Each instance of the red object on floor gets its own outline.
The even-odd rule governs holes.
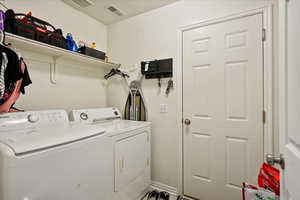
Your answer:
[[[277,169],[265,163],[264,163],[261,168],[259,173],[258,180],[258,185],[263,188],[274,192],[275,194],[279,196],[280,194],[280,171]]]

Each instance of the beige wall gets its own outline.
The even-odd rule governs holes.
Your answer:
[[[167,98],[164,94],[167,80],[163,80],[162,92],[158,90],[157,80],[144,80],[142,85],[149,114],[149,120],[153,122],[152,149],[152,177],[153,181],[159,182],[178,189],[179,151],[179,136],[180,132],[177,119],[178,111],[178,100],[176,79],[178,66],[178,31],[180,26],[189,25],[204,20],[238,13],[243,11],[257,8],[271,4],[276,1],[250,0],[230,0],[212,0],[208,1],[190,0],[186,0],[161,8],[157,9],[141,15],[119,22],[108,27],[108,51],[114,60],[121,63],[126,67],[131,68],[144,60],[161,59],[170,57],[174,58],[174,71],[175,89]],[[108,95],[108,104],[116,106],[123,110],[127,93],[125,83],[122,79],[116,78],[109,82]],[[159,104],[168,104],[168,113],[159,113]]]
[[[12,46],[23,54],[27,63],[33,83],[33,84],[26,89],[26,95],[21,97],[17,103],[16,107],[27,110],[46,109],[55,109],[59,108],[69,110],[73,108],[100,107],[106,106],[106,88],[103,79],[104,72],[101,69],[71,62],[66,60],[58,60],[57,71],[57,84],[55,85],[50,83],[50,66],[52,59],[46,55],[40,54],[33,54],[29,52],[24,52],[17,47]],[[107,27],[95,20],[66,5],[61,0],[53,0],[49,1],[41,0],[9,0],[5,2],[6,6],[13,9],[17,12],[27,13],[28,11],[32,11],[33,15],[52,23],[55,27],[63,29],[64,34],[71,32],[76,40],[83,40],[89,43],[96,42],[98,49],[106,51],[107,45]]]

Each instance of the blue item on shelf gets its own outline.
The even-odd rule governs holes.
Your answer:
[[[67,49],[71,51],[77,52],[78,50],[78,48],[76,42],[74,41],[71,33],[68,33],[66,38],[67,44]]]

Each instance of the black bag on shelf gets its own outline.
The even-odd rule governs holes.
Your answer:
[[[61,29],[57,29],[51,33],[50,34],[49,36],[50,42],[51,45],[66,49],[66,40],[63,36],[62,30]]]
[[[91,48],[84,46],[83,46],[79,48],[78,51],[79,53],[87,55],[92,57],[97,58],[104,60],[105,60],[105,56],[106,54],[104,52]]]
[[[23,23],[21,20],[17,19],[16,20],[15,14],[13,10],[10,9],[5,12],[5,21],[4,23],[5,31],[11,33],[24,37],[35,40],[35,33],[36,31],[34,26],[30,24],[26,23]]]
[[[5,12],[6,18],[4,24],[5,22],[5,31],[11,33],[24,37],[31,39],[51,45],[66,49],[66,40],[62,33],[62,29],[56,29],[54,26],[47,22],[38,18],[32,16],[19,13],[13,13],[15,12],[11,9],[10,9]],[[52,30],[48,30],[49,26]]]

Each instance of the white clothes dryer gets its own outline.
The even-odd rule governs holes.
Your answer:
[[[73,110],[70,115],[75,124],[86,124],[105,129],[106,134],[114,140],[114,153],[113,157],[114,163],[114,172],[112,176],[114,180],[114,186],[113,200],[135,200],[146,194],[149,189],[151,181],[151,142],[150,144],[151,137],[150,122],[133,121],[127,120],[122,120],[120,112],[117,108],[99,108],[95,109]]]

